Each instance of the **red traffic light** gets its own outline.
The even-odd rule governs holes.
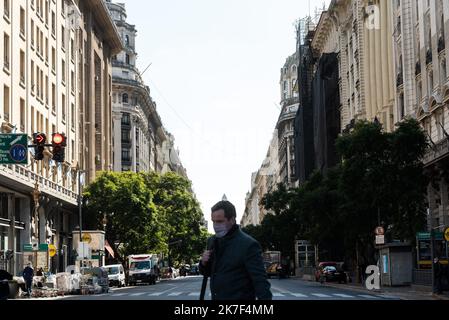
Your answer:
[[[65,146],[66,139],[65,135],[57,133],[55,134],[53,134],[52,140],[52,144],[55,145]]]
[[[34,143],[37,145],[41,145],[45,144],[47,139],[45,134],[39,133],[35,134],[34,135]]]

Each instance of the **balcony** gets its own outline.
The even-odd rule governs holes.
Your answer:
[[[10,184],[18,185],[21,188],[26,188],[30,191],[34,189],[35,183],[39,183],[39,189],[42,193],[46,194],[50,197],[54,197],[63,200],[72,205],[76,206],[78,203],[78,194],[58,184],[57,184],[50,180],[38,175],[30,170],[22,166],[16,165],[4,165],[0,174],[8,179]]]
[[[120,77],[114,77],[113,80],[113,82],[118,84],[127,85],[133,87],[139,88],[143,90],[149,95],[150,95],[150,91],[149,87],[138,81],[129,79],[125,79]]]
[[[434,145],[433,147],[429,148],[423,159],[423,162],[425,166],[432,164],[449,155],[449,140],[445,138],[439,142]]]
[[[299,104],[300,102],[299,97],[293,97],[291,98],[283,99],[281,103],[281,105],[285,107],[286,106],[294,105],[295,104]]]
[[[135,72],[139,74],[139,72],[135,66],[130,64],[125,63],[117,60],[112,60],[112,66],[114,67],[121,68],[125,68]]]

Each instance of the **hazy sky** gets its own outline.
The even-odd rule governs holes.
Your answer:
[[[226,194],[229,201],[236,205],[239,223],[245,209],[245,197],[251,186],[251,173],[259,169],[266,155],[280,110],[280,70],[288,56],[295,52],[296,39],[294,23],[297,19],[310,13],[308,1],[300,0],[172,0],[158,1],[122,0],[126,5],[129,23],[135,25],[138,30],[136,44],[138,55],[138,67],[142,71],[152,62],[151,66],[144,75],[144,80],[150,88],[165,127],[174,135],[181,159],[193,183],[193,187],[207,220],[210,221],[210,208]],[[310,0],[311,13],[317,6],[322,7],[324,1]],[[208,229],[212,230],[211,222]]]

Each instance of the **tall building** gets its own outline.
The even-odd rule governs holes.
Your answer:
[[[278,135],[277,130],[275,130],[265,159],[260,169],[252,175],[251,185],[251,189],[247,194],[245,201],[245,210],[242,218],[241,225],[244,227],[248,225],[256,225],[260,224],[268,213],[261,202],[261,201],[266,194],[275,190],[280,182],[278,152]]]
[[[391,35],[393,31],[391,0],[376,0],[372,1],[364,0],[332,0],[328,10],[331,23],[335,23],[338,33],[338,41],[340,84],[341,113],[342,121],[341,126],[343,130],[351,130],[356,120],[366,120],[373,121],[376,117],[383,125],[386,131],[394,131],[394,78],[393,43]]]
[[[188,178],[186,169],[183,166],[180,157],[179,150],[175,149],[175,140],[173,135],[169,133],[165,133],[167,138],[164,142],[163,141],[161,154],[163,157],[163,168],[161,172],[164,174],[168,172],[174,172],[183,177]]]
[[[404,0],[399,1],[395,0],[391,3],[394,11],[394,22],[396,26],[395,37],[395,68],[398,78],[396,94],[397,121],[401,120],[407,115],[418,119],[428,135],[431,145],[424,159],[424,164],[431,181],[428,186],[428,203],[429,207],[428,224],[428,230],[442,230],[449,224],[449,201],[448,182],[449,144],[449,114],[447,106],[449,105],[449,76],[447,68],[449,56],[446,49],[449,43],[449,3],[443,0],[431,1]]]
[[[288,58],[284,66],[281,70],[281,78],[280,82],[281,90],[281,104],[282,110],[277,123],[276,128],[278,132],[278,139],[280,171],[279,173],[281,182],[289,187],[293,187],[295,184],[295,160],[294,137],[294,120],[300,104],[298,90],[298,71],[297,71],[299,60],[298,54],[296,53]]]
[[[111,162],[111,112],[110,108],[111,72],[110,62],[112,54],[121,50],[120,40],[106,8],[101,0],[67,1],[45,1],[5,0],[0,3],[2,18],[0,22],[1,33],[0,49],[3,53],[1,62],[0,87],[3,102],[0,111],[1,133],[26,133],[31,143],[33,132],[45,133],[50,141],[52,133],[66,133],[67,145],[64,164],[57,164],[52,161],[51,150],[46,150],[44,161],[34,161],[33,154],[29,154],[29,165],[2,165],[0,172],[0,251],[11,250],[14,254],[12,259],[0,265],[15,275],[20,272],[28,253],[23,246],[35,242],[42,244],[54,244],[58,254],[45,263],[51,271],[62,271],[73,259],[70,233],[77,224],[78,182],[79,169],[86,170],[90,181],[94,178],[97,170],[107,170]]]
[[[156,109],[156,104],[151,97],[150,90],[143,82],[140,71],[136,67],[137,54],[136,49],[136,41],[137,31],[134,25],[128,24],[125,3],[113,3],[107,0],[106,3],[120,34],[125,49],[112,59],[113,71],[113,91],[112,100],[113,104],[114,152],[114,171],[132,171],[137,172],[142,171],[146,172],[151,171],[161,172],[163,166],[159,162],[165,157],[161,154],[164,142],[168,139]]]

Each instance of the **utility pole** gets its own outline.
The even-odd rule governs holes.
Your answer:
[[[81,183],[81,173],[84,173],[84,171],[78,168],[78,189],[79,195],[78,199],[79,215],[79,248],[80,248],[83,242],[82,241],[82,202]],[[83,258],[81,258],[80,261],[80,272],[82,266]],[[84,255],[84,251],[83,249],[83,253]]]

